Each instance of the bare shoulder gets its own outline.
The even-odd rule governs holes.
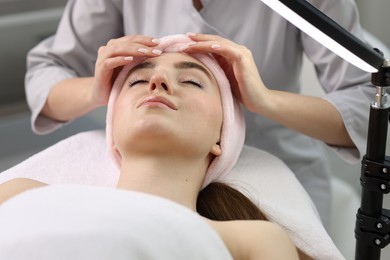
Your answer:
[[[0,204],[1,204],[12,197],[17,195],[25,191],[35,188],[36,188],[48,185],[46,184],[41,182],[26,178],[16,178],[1,184],[0,185]]]
[[[208,222],[219,234],[224,241],[234,259],[273,259],[294,260],[299,259],[296,248],[286,232],[277,224],[267,221],[249,221],[245,220],[231,221],[212,221],[208,220]]]

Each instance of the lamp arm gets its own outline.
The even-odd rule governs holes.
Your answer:
[[[383,64],[383,57],[377,52],[372,49],[365,43],[348,31],[322,12],[306,1],[304,0],[260,0],[268,6],[304,32],[347,61],[363,70],[372,73],[377,72],[378,68]]]

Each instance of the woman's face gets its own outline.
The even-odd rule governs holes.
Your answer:
[[[122,157],[127,153],[143,151],[166,152],[168,147],[171,153],[206,155],[220,155],[219,143],[222,124],[222,105],[218,86],[214,77],[208,69],[202,63],[188,55],[179,53],[167,53],[154,58],[148,59],[131,69],[114,106],[113,127],[113,136],[116,147]]]

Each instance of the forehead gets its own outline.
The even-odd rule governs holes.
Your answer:
[[[173,64],[182,61],[187,61],[196,63],[204,67],[208,70],[208,68],[198,60],[191,56],[187,54],[183,53],[163,53],[159,56],[146,59],[146,61],[150,61],[154,62],[158,64]]]

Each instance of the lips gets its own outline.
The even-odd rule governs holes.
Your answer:
[[[160,96],[150,96],[142,100],[142,102],[136,107],[138,108],[144,106],[152,106],[161,107],[165,107],[169,108],[173,110],[177,110],[177,108],[175,104],[168,99],[164,97]]]

